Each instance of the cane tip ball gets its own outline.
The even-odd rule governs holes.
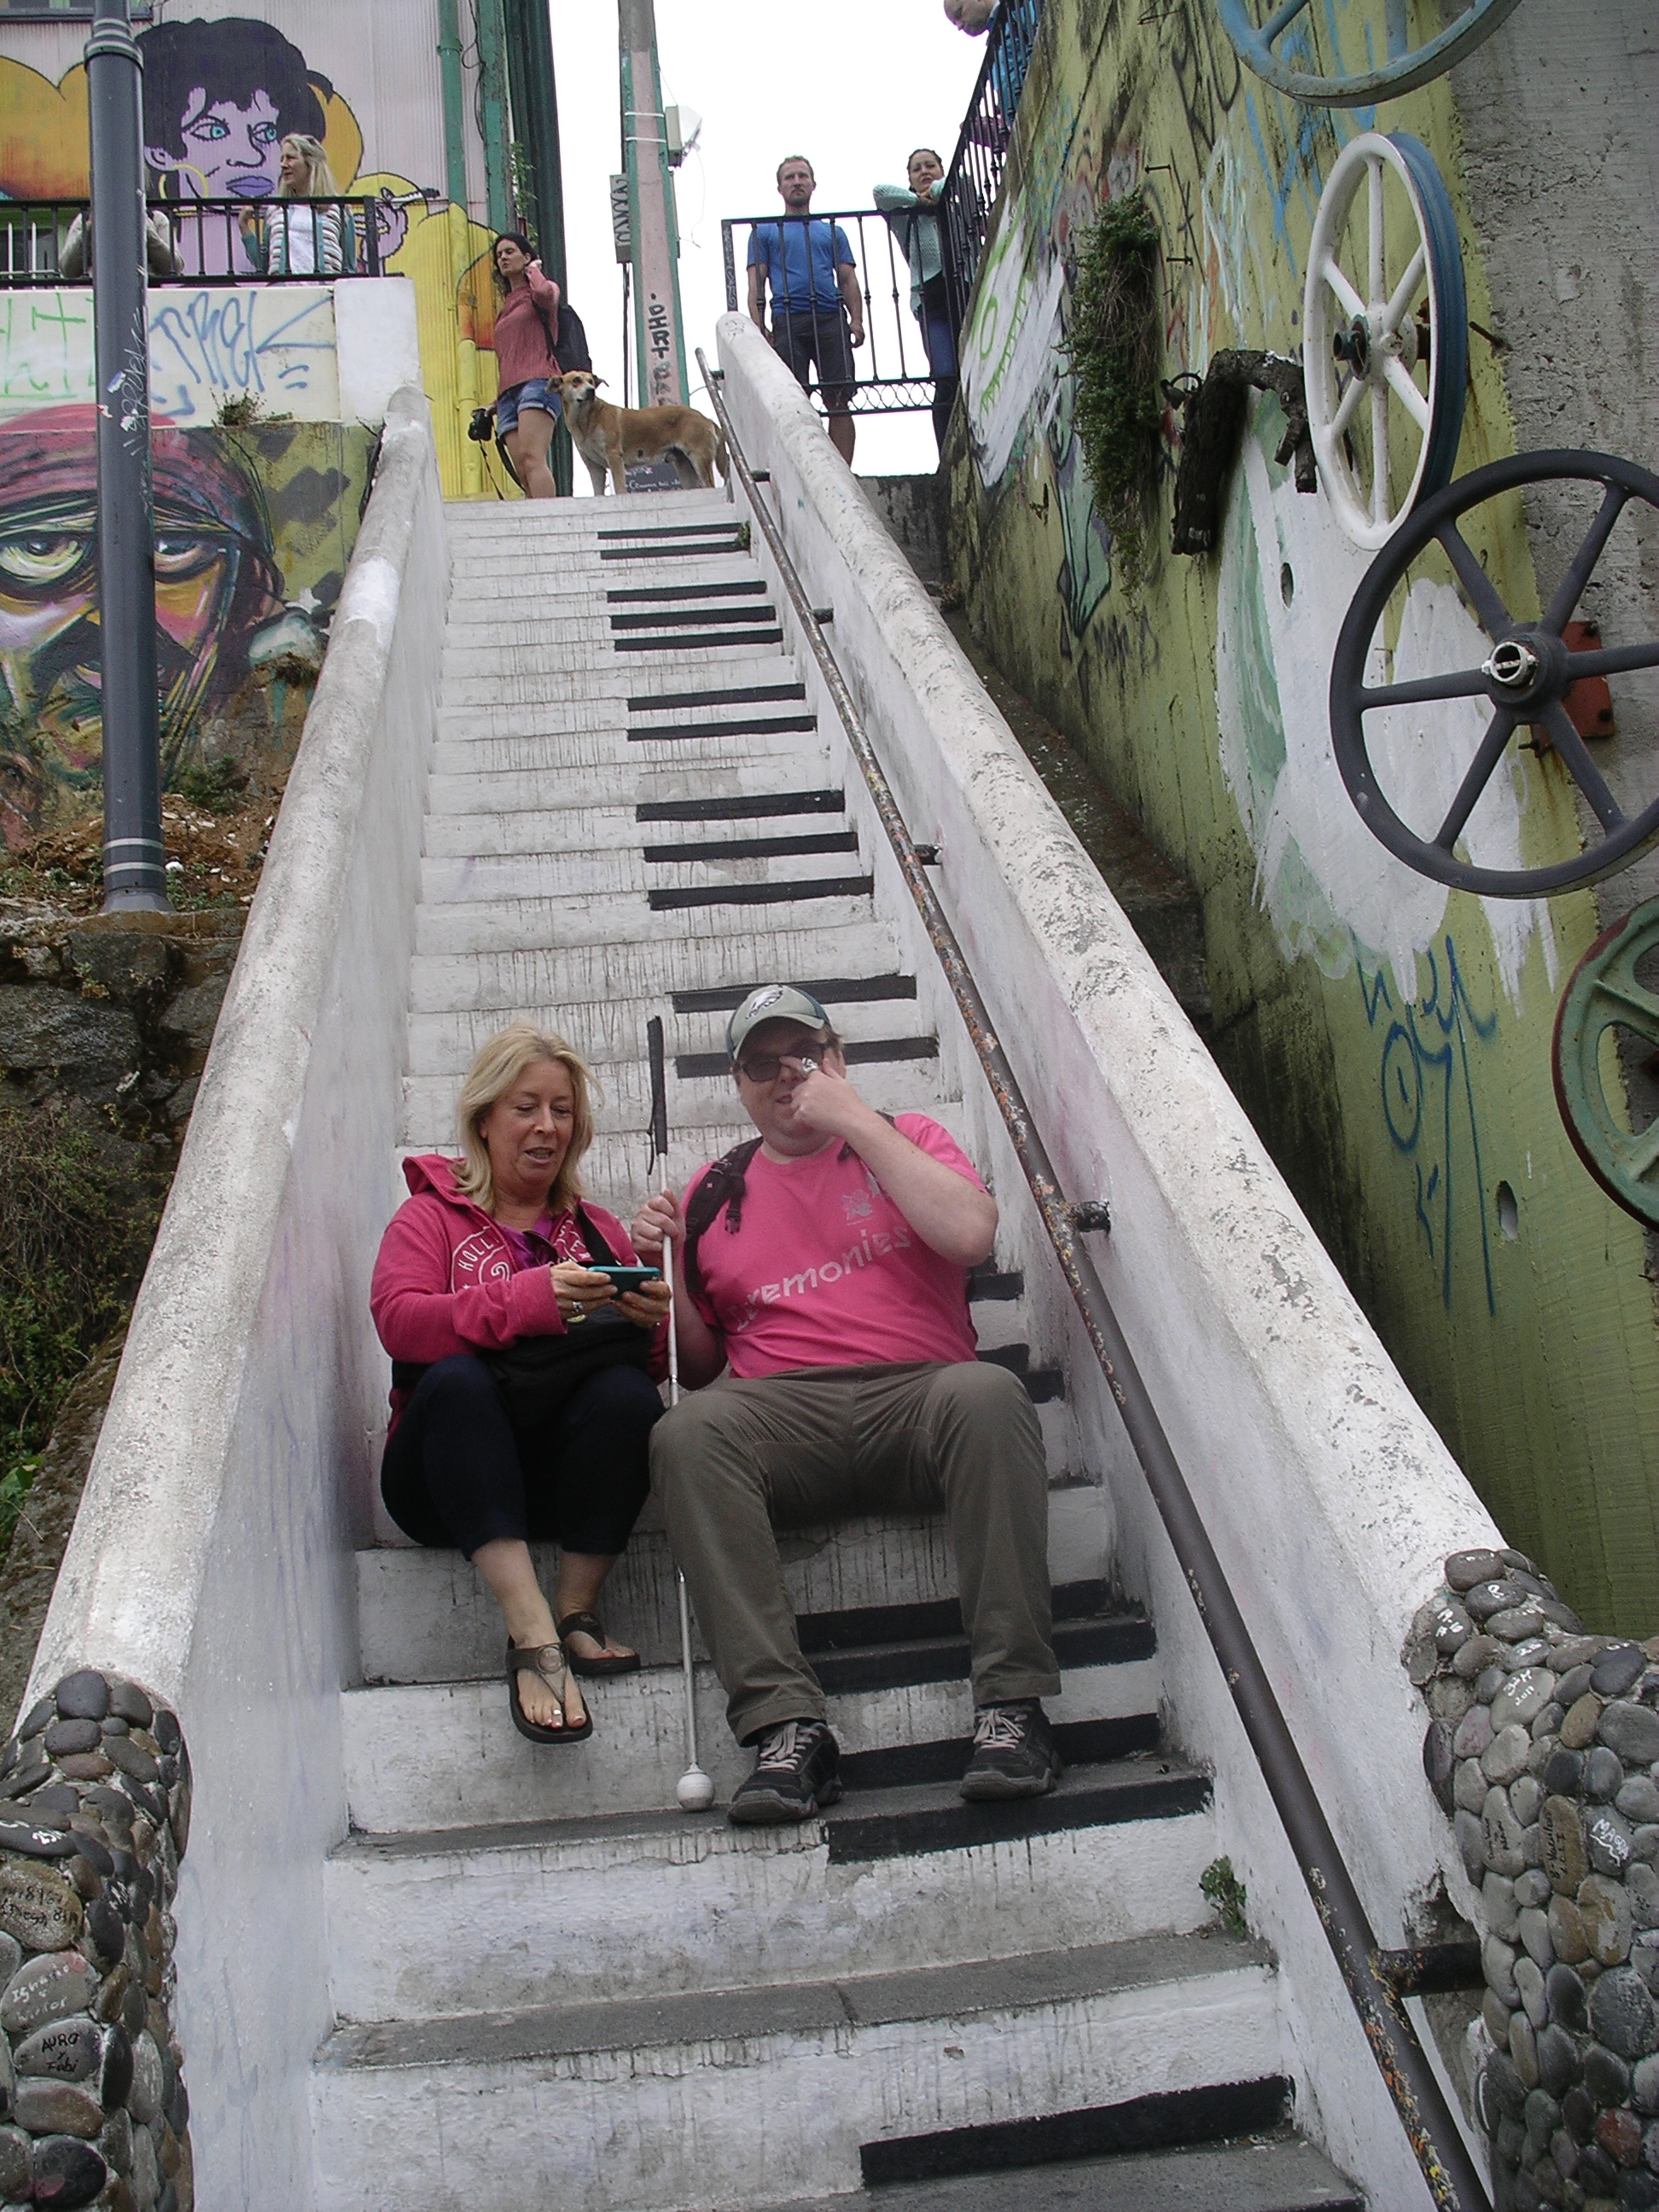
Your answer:
[[[714,1802],[714,1787],[711,1778],[699,1769],[693,1768],[682,1777],[677,1786],[677,1799],[681,1808],[688,1812],[707,1810]]]

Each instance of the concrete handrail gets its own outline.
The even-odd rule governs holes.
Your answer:
[[[425,781],[434,732],[448,564],[429,416],[422,394],[407,386],[392,396],[373,493],[331,625],[331,641],[228,990],[39,1650],[26,1704],[76,1666],[134,1678],[178,1711],[197,1773],[196,1834],[177,1904],[179,2024],[185,2051],[222,2079],[260,2083],[244,2104],[204,2097],[191,2121],[201,2202],[309,2205],[307,2062],[331,2021],[321,1887],[323,1857],[346,1827],[337,1692],[356,1667],[352,1538],[366,1528],[371,1441],[380,1427],[385,1372],[367,1316],[368,1267],[386,1217],[399,1103],[405,976],[412,945]]]
[[[750,459],[769,468],[778,525],[815,603],[834,607],[833,647],[914,833],[942,850],[935,884],[1038,1116],[1068,1196],[1111,1196],[1114,1230],[1100,1269],[1344,1852],[1384,1944],[1442,1881],[1468,1905],[1471,1893],[1419,1765],[1424,1717],[1397,1664],[1401,1639],[1454,1546],[1500,1542],[1489,1516],[1407,1391],[1166,986],[796,387],[752,324],[729,317],[720,325],[726,400]],[[1310,1911],[1164,1539],[1133,1478],[1115,1483],[1123,1571],[1154,1603],[1183,1735],[1218,1768],[1218,1802],[1240,1826],[1235,1858],[1249,1868],[1253,1917],[1297,1963],[1306,2049],[1337,2154],[1369,2175],[1395,2173],[1401,2204],[1427,2201],[1314,1928]],[[1089,1357],[1079,1336],[1071,1370],[1075,1391]]]

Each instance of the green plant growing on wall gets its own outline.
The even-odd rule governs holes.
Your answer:
[[[230,756],[222,756],[211,761],[195,764],[185,769],[176,781],[178,792],[193,804],[216,813],[233,812],[244,804],[250,779]],[[311,680],[314,680],[314,672],[310,672]]]
[[[1228,1932],[1241,1938],[1249,1934],[1246,1916],[1247,1893],[1245,1885],[1236,1877],[1229,1856],[1223,1856],[1210,1863],[1200,1877],[1200,1888],[1206,1899],[1220,1917]]]
[[[1106,203],[1085,236],[1073,300],[1067,345],[1076,380],[1075,425],[1098,511],[1111,534],[1115,563],[1126,593],[1137,594],[1146,578],[1150,543],[1149,521],[1157,476],[1161,403],[1158,384],[1162,350],[1158,295],[1158,232],[1141,200],[1126,197]]]

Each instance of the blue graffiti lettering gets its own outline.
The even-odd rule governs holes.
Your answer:
[[[1414,1212],[1432,1265],[1437,1262],[1443,1302],[1449,1310],[1452,1303],[1452,1255],[1456,1204],[1462,1200],[1455,1170],[1455,1152],[1467,1133],[1488,1313],[1496,1315],[1496,1301],[1471,1048],[1491,1042],[1497,1033],[1498,1014],[1479,1015],[1469,997],[1449,933],[1443,945],[1428,950],[1429,987],[1418,1000],[1396,1012],[1385,971],[1380,966],[1369,983],[1356,942],[1356,970],[1369,1027],[1375,1031],[1385,1012],[1389,1017],[1378,1065],[1383,1119],[1395,1150],[1412,1162],[1415,1181]]]

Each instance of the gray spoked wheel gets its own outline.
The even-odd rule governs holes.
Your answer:
[[[1294,28],[1310,0],[1284,0],[1261,21],[1261,0],[1215,0],[1223,25],[1243,64],[1279,92],[1307,104],[1340,107],[1364,106],[1401,96],[1446,72],[1493,32],[1520,0],[1474,0],[1437,34],[1415,48],[1409,46],[1405,0],[1386,0],[1382,10],[1387,59],[1380,65],[1347,76],[1318,75],[1304,65],[1314,58],[1306,32]]]
[[[1367,132],[1351,141],[1334,163],[1322,191],[1310,246],[1304,306],[1304,358],[1308,421],[1318,464],[1320,489],[1347,537],[1370,550],[1382,546],[1410,509],[1451,480],[1462,432],[1468,371],[1468,329],[1464,275],[1455,215],[1439,171],[1425,147],[1408,135]]]
[[[1634,816],[1622,810],[1562,702],[1577,679],[1659,667],[1659,638],[1584,652],[1570,651],[1563,636],[1623,508],[1633,499],[1659,508],[1659,477],[1618,456],[1571,451],[1516,455],[1462,477],[1411,514],[1375,560],[1351,604],[1334,650],[1328,698],[1336,764],[1361,818],[1389,851],[1425,876],[1454,887],[1501,897],[1534,897],[1588,884],[1621,867],[1659,836],[1659,792]],[[1475,866],[1455,850],[1476,804],[1504,763],[1516,732],[1538,727],[1577,784],[1601,832],[1574,858],[1534,869],[1498,869]],[[1536,622],[1512,617],[1458,525],[1462,518],[1487,501],[1524,487],[1552,481],[1599,483],[1604,492],[1589,527]],[[1465,700],[1489,702],[1491,716],[1441,822],[1412,825],[1402,820],[1382,787],[1371,755],[1365,717],[1395,708]],[[1449,562],[1470,610],[1492,645],[1481,665],[1381,684],[1367,682],[1367,667],[1391,597],[1416,556],[1437,544]]]

